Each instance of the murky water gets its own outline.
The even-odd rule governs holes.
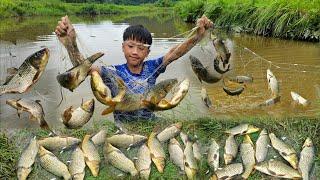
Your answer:
[[[319,116],[319,105],[320,65],[320,44],[241,35],[237,34],[225,37],[226,43],[232,54],[231,59],[231,71],[225,74],[224,77],[239,75],[248,75],[254,78],[253,83],[247,84],[243,93],[239,96],[229,96],[223,91],[221,82],[213,84],[204,84],[213,103],[213,108],[207,109],[201,100],[200,95],[201,85],[191,68],[188,56],[191,54],[200,58],[204,65],[212,69],[213,53],[211,44],[204,47],[196,47],[183,57],[169,66],[164,74],[159,77],[158,81],[169,78],[177,78],[181,80],[188,77],[191,81],[191,88],[186,98],[177,108],[164,112],[159,112],[158,115],[167,118],[173,118],[188,119],[206,115],[230,118],[234,117],[263,116],[281,117],[286,116],[305,116],[312,117]],[[38,18],[19,20],[3,20],[0,32],[0,78],[3,83],[6,76],[6,69],[10,67],[19,67],[26,57],[45,46],[49,48],[51,53],[48,65],[40,80],[29,92],[22,94],[5,94],[0,97],[0,118],[1,128],[37,127],[37,123],[30,123],[26,113],[19,119],[14,109],[5,104],[6,99],[13,98],[28,98],[41,101],[46,113],[45,117],[51,126],[62,126],[59,121],[60,115],[64,109],[70,106],[78,107],[82,100],[87,100],[94,97],[91,91],[88,79],[83,83],[72,93],[65,89],[63,90],[64,100],[60,107],[56,107],[60,99],[60,87],[56,80],[56,75],[67,70],[72,67],[66,52],[53,33],[58,17],[51,17],[47,18]],[[163,56],[169,49],[184,40],[180,38],[168,38],[192,29],[192,25],[185,24],[178,19],[161,15],[144,17],[101,17],[93,19],[87,18],[72,17],[77,33],[81,51],[87,56],[99,51],[104,52],[104,56],[94,64],[101,65],[112,65],[126,62],[121,49],[122,37],[123,30],[131,24],[143,24],[153,33],[154,39],[149,58]],[[280,83],[281,102],[273,106],[257,109],[257,105],[270,98],[271,93],[267,86],[266,71],[269,67]],[[289,91],[295,91],[310,101],[310,106],[304,107],[293,105]],[[107,119],[112,120],[112,115],[101,117],[100,113],[104,107],[101,103],[97,102],[95,112],[94,119],[89,122],[88,127],[95,121]]]

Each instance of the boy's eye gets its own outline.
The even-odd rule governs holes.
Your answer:
[[[146,47],[145,47],[141,45],[137,47],[139,48],[137,49],[141,50],[145,50]]]
[[[133,48],[134,46],[130,44],[128,44],[128,46],[129,48]]]

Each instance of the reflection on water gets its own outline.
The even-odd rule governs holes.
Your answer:
[[[201,85],[190,67],[189,56],[191,54],[201,59],[205,66],[212,70],[213,48],[210,44],[202,48],[198,46],[179,60],[168,67],[166,73],[161,75],[158,80],[176,77],[180,80],[188,77],[191,81],[191,87],[185,100],[175,109],[164,112],[159,112],[158,115],[167,118],[189,119],[205,115],[210,115],[220,117],[269,116],[279,117],[288,116],[304,116],[315,117],[319,111],[319,106],[316,102],[320,100],[317,95],[320,83],[320,48],[319,44],[240,35],[226,36],[226,44],[232,53],[231,60],[231,71],[224,76],[249,75],[254,78],[254,83],[246,85],[244,92],[239,96],[229,96],[223,91],[221,82],[214,84],[204,84],[213,103],[213,107],[209,111],[202,102],[200,97]],[[67,57],[67,53],[52,32],[60,17],[47,17],[21,20],[3,20],[0,25],[8,24],[0,29],[0,79],[2,84],[5,80],[7,67],[19,67],[26,57],[44,46],[50,48],[51,54],[46,70],[41,78],[31,91],[21,95],[17,94],[7,94],[0,97],[0,118],[1,128],[32,127],[37,127],[37,123],[30,123],[26,114],[19,119],[14,109],[5,104],[6,99],[13,98],[21,98],[40,99],[46,113],[45,117],[51,126],[61,126],[59,119],[61,112],[66,108],[70,106],[78,107],[82,100],[87,100],[94,97],[90,90],[89,78],[72,93],[63,88],[64,100],[62,104],[58,109],[56,106],[60,100],[60,88],[56,80],[56,75],[67,70],[72,67]],[[182,38],[171,39],[167,38],[191,29],[192,25],[186,24],[170,16],[159,15],[146,17],[97,17],[96,19],[71,17],[77,31],[81,51],[87,56],[99,51],[105,52],[104,56],[94,64],[101,65],[110,65],[126,63],[121,48],[123,30],[130,24],[142,24],[150,30],[154,37],[154,42],[151,48],[150,58],[157,57],[165,54],[169,48],[182,41]],[[271,69],[280,83],[281,102],[273,106],[264,108],[257,108],[256,106],[270,97],[270,91],[267,86],[266,73],[267,68]],[[290,95],[290,91],[294,91],[311,101],[311,105],[305,108],[293,105]],[[112,119],[111,115],[101,118],[100,114],[104,106],[97,102],[94,117],[87,126],[103,119]]]

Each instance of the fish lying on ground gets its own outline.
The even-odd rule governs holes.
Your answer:
[[[127,172],[131,174],[131,176],[137,176],[138,172],[133,162],[129,159],[118,149],[112,146],[110,143],[106,143],[104,149],[104,154],[105,158],[110,164],[119,169],[122,171]]]
[[[11,74],[11,78],[7,79],[7,80],[4,84],[0,86],[0,96],[5,93],[23,93],[29,90],[40,78],[48,62],[49,56],[49,49],[45,48],[38,51],[28,57],[22,64],[14,75]]]
[[[60,151],[66,149],[68,149],[77,145],[81,142],[81,140],[77,138],[71,137],[56,136],[54,137],[49,137],[38,140],[39,145],[40,145],[47,149],[51,151]]]
[[[212,103],[209,96],[208,95],[206,89],[203,87],[202,86],[201,93],[201,98],[204,103],[208,108],[212,107]]]
[[[219,77],[209,73],[207,69],[208,68],[205,68],[199,59],[191,55],[189,57],[191,64],[191,66],[194,72],[197,76],[200,82],[205,81],[203,82],[211,83],[215,83],[221,80],[222,76],[220,75]]]
[[[255,161],[255,153],[254,146],[249,135],[245,135],[243,142],[240,146],[240,151],[242,162],[243,164],[245,169],[243,174],[241,175],[243,179],[248,179],[248,178],[253,170],[254,169]]]
[[[194,143],[193,141],[192,148],[194,154],[194,158],[199,162],[200,162],[202,157],[201,152],[201,150],[199,149],[201,149],[198,141],[195,141]]]
[[[157,137],[160,142],[164,142],[176,136],[181,132],[182,124],[183,123],[179,122],[174,124],[173,124],[170,126],[166,128],[159,133],[158,133]]]
[[[147,141],[147,137],[141,135],[135,134],[117,134],[107,138],[106,141],[116,147],[121,148],[127,148],[132,147],[143,144],[144,143]]]
[[[230,81],[242,84],[243,83],[251,83],[253,82],[253,78],[248,76],[237,76],[233,77],[228,77],[229,81]]]
[[[98,133],[91,137],[91,139],[95,146],[98,146],[105,143],[106,135],[106,130],[100,130]]]
[[[154,111],[166,110],[171,109],[175,107],[183,100],[189,89],[190,83],[189,79],[184,79],[175,89],[172,97],[170,100],[162,99],[159,103],[155,104],[151,103],[151,102],[146,100],[142,100],[143,105],[148,109]]]
[[[85,176],[85,167],[86,167],[84,154],[80,148],[81,147],[78,147],[72,152],[71,157],[71,163],[69,165],[69,169],[71,176],[73,180],[83,180]]]
[[[178,80],[176,79],[167,79],[158,83],[146,92],[145,95],[144,99],[151,102],[153,104],[158,104],[162,99],[166,97],[166,96],[171,90],[178,82]]]
[[[272,97],[276,97],[279,96],[279,84],[276,78],[273,73],[272,73],[270,69],[267,69],[267,74],[268,86],[272,93]]]
[[[296,169],[298,168],[298,160],[296,152],[292,147],[284,142],[280,139],[275,136],[275,134],[271,133],[270,132],[269,137],[271,141],[272,147],[277,150],[282,157],[287,161],[288,161],[293,168]]]
[[[180,137],[184,145],[186,145],[186,144],[188,140],[188,135],[181,131],[180,133]]]
[[[90,138],[92,136],[86,134],[81,144],[81,148],[83,152],[85,158],[85,162],[91,171],[92,175],[95,177],[97,177],[99,173],[100,156],[99,155],[98,151],[94,145]]]
[[[22,152],[17,165],[17,176],[19,180],[26,180],[28,176],[32,170],[32,166],[34,163],[38,152],[39,146],[36,139],[34,138],[32,138],[26,148]]]
[[[184,153],[184,161],[185,167],[184,167],[186,174],[189,180],[190,179],[194,179],[198,170],[198,167],[197,162],[194,156],[193,149],[192,144],[193,146],[193,142],[192,142],[188,140],[185,146]]]
[[[292,91],[291,92],[291,96],[292,98],[295,102],[304,106],[306,106],[310,104],[310,102],[297,93]]]
[[[216,171],[219,167],[219,151],[220,147],[218,143],[213,139],[211,139],[211,144],[208,151],[208,163],[210,167],[211,167],[213,171]]]
[[[229,135],[227,139],[226,140],[225,146],[224,149],[224,160],[226,165],[230,164],[236,156],[238,151],[238,146],[235,139],[233,135]]]
[[[289,166],[282,162],[277,160],[271,159],[272,160],[262,162],[255,165],[255,169],[261,172],[269,175],[272,176],[280,178],[296,179],[300,179],[301,177],[301,176],[298,171]]]
[[[147,144],[148,148],[149,148],[152,160],[154,163],[157,169],[160,173],[163,173],[164,168],[165,164],[165,153],[163,148],[160,142],[156,137],[156,136],[155,132],[151,132],[151,133],[148,139]]]
[[[242,163],[233,163],[235,164],[231,164],[227,165],[224,167],[215,171],[215,174],[209,179],[212,180],[229,179],[232,179],[237,176],[243,173],[243,167]]]
[[[223,74],[229,71],[230,69],[230,64],[227,65],[229,66],[225,69],[221,69],[220,66],[220,62],[222,62],[217,59],[214,59],[214,66],[215,72],[216,70],[219,74]]]
[[[258,105],[258,107],[262,107],[269,106],[273,105],[279,102],[280,102],[280,100],[281,96],[276,96],[278,97],[273,97]]]
[[[148,180],[150,175],[151,169],[151,165],[152,161],[151,160],[151,156],[149,148],[145,145],[147,144],[144,144],[139,148],[138,152],[137,159],[135,163],[135,168],[136,166],[138,173],[139,171],[140,178],[144,180]],[[170,148],[169,151],[170,153]]]
[[[303,148],[300,154],[300,158],[299,162],[298,169],[302,176],[303,180],[307,180],[309,179],[309,175],[312,167],[314,163],[315,153],[315,151],[312,140],[309,138],[307,138],[304,143],[303,146]]]
[[[268,147],[270,144],[270,140],[266,129],[263,129],[260,134],[256,142],[256,148],[255,155],[257,162],[257,163],[262,162],[266,159],[268,151]]]
[[[244,87],[240,87],[236,89],[232,89],[226,86],[223,86],[224,93],[225,91],[228,95],[232,96],[239,95],[244,91]]]
[[[68,70],[64,73],[57,75],[57,80],[61,86],[70,90],[71,92],[79,86],[85,79],[87,77],[90,70],[90,68],[95,61],[104,55],[103,53],[96,53],[88,58],[83,62],[77,66],[74,67]]]
[[[41,166],[46,170],[57,176],[62,177],[66,180],[71,180],[71,176],[69,171],[66,165],[62,162],[52,153],[44,148],[45,147],[40,146],[38,154],[39,154],[39,158]]]
[[[184,155],[183,150],[179,142],[174,138],[171,138],[168,147],[170,158],[170,159],[173,163],[179,167],[182,172],[184,171]]]
[[[231,55],[230,51],[228,50],[223,41],[221,38],[215,38],[217,39],[213,40],[213,45],[217,53],[216,57],[214,58],[216,59],[222,62],[223,62],[223,67],[225,68],[226,65],[229,64],[229,60]]]
[[[241,134],[239,135],[254,133],[260,130],[261,129],[257,127],[250,124],[241,124],[239,125],[234,127],[230,129],[225,131],[225,133],[233,135],[237,135]]]
[[[65,109],[62,115],[62,121],[65,126],[70,129],[76,129],[80,128],[88,122],[91,118],[93,114],[94,110],[94,99],[92,99],[88,101],[81,104],[81,106],[76,109],[72,109],[74,108],[71,106],[69,108]]]
[[[39,124],[41,128],[45,129],[49,129],[49,127],[47,123],[44,118],[44,112],[39,100],[33,101],[34,100],[24,99],[8,99],[5,103],[16,109],[19,117],[22,112],[22,111],[29,112],[30,114],[30,119],[38,121]]]

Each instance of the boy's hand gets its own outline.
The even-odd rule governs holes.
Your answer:
[[[61,18],[61,21],[58,21],[58,23],[56,27],[55,32],[57,36],[61,43],[65,46],[73,44],[76,42],[76,35],[75,30],[70,21],[68,17],[69,16],[65,16]]]
[[[205,33],[206,30],[212,27],[213,27],[213,22],[204,15],[202,17],[197,20],[197,25],[195,26],[199,27],[197,31],[198,38],[199,37],[201,37],[202,38]]]

